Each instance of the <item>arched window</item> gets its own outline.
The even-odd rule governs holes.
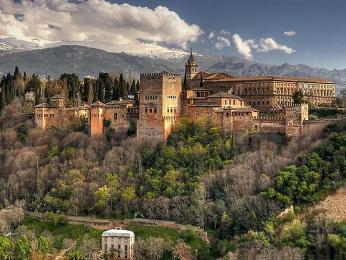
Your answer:
[[[114,113],[114,120],[117,120],[118,116],[117,113]]]

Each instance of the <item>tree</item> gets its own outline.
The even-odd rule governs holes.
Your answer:
[[[128,97],[128,91],[127,84],[123,77],[123,75],[121,72],[119,79],[119,96],[124,99],[127,99]]]
[[[27,259],[31,254],[31,246],[29,241],[27,237],[26,236],[22,236],[20,239],[15,242],[14,247],[14,252],[15,258],[20,259]]]
[[[25,92],[34,92],[35,100],[35,105],[39,104],[41,100],[41,93],[42,85],[41,81],[37,75],[33,74],[31,78],[28,82],[26,87]]]
[[[13,248],[13,243],[9,238],[4,236],[0,236],[0,259],[11,259],[11,252]]]
[[[192,249],[189,245],[186,244],[183,240],[179,239],[173,249],[173,251],[172,253],[175,259],[185,260],[189,260],[196,259],[196,256],[193,254]]]
[[[40,236],[37,240],[38,244],[37,242],[37,251],[42,252],[40,253],[47,254],[49,251],[49,246],[48,239],[46,237]]]
[[[89,104],[93,102],[93,94],[94,96],[93,90],[94,80],[90,78],[85,78],[83,84],[82,97],[82,101],[89,103]]]
[[[292,97],[295,104],[302,104],[304,101],[304,95],[302,90],[298,90],[294,92]]]
[[[28,126],[24,123],[23,123],[19,125],[16,129],[18,139],[22,142],[25,142],[27,136],[29,132]]]
[[[105,102],[109,102],[112,100],[113,94],[113,83],[112,79],[108,73],[99,73],[99,77],[97,81],[98,82],[98,86],[99,94],[98,96],[100,101]]]
[[[74,104],[78,101],[79,91],[79,79],[77,75],[73,73],[71,74],[69,74],[65,73],[61,75],[59,79],[63,81],[65,84],[67,88],[68,92],[68,99],[74,103]]]
[[[119,82],[117,78],[118,77],[115,77],[113,85],[113,91],[112,100],[119,100],[120,96]]]

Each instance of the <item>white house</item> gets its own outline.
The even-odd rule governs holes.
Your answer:
[[[114,228],[116,229],[111,229],[103,232],[102,235],[102,251],[104,254],[108,254],[113,253],[117,258],[122,259],[133,259],[134,257],[134,248],[135,236],[134,232],[126,230],[124,230],[120,228]]]

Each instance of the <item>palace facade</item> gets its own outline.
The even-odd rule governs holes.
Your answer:
[[[52,96],[50,104],[43,103],[34,107],[35,121],[36,126],[44,129],[50,127],[64,127],[70,125],[78,119],[83,118],[88,122],[91,136],[103,136],[105,121],[109,127],[117,129],[126,129],[131,121],[137,121],[137,137],[139,141],[147,139],[166,140],[169,135],[182,117],[187,117],[194,121],[204,120],[206,119],[226,132],[259,132],[264,133],[277,132],[292,136],[296,136],[302,133],[304,126],[304,122],[308,120],[308,106],[331,106],[336,98],[335,84],[331,81],[320,79],[266,76],[262,77],[236,77],[223,73],[211,73],[203,71],[198,71],[198,65],[192,52],[185,66],[185,76],[182,81],[181,75],[167,72],[159,73],[140,74],[139,108],[135,106],[134,102],[126,100],[113,101],[106,104],[98,101],[92,104],[75,107],[66,107],[61,96]],[[300,89],[304,95],[304,104],[294,105],[293,94]]]

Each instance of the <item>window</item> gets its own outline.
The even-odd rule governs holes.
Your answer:
[[[114,120],[117,120],[118,116],[117,113],[114,113]]]

